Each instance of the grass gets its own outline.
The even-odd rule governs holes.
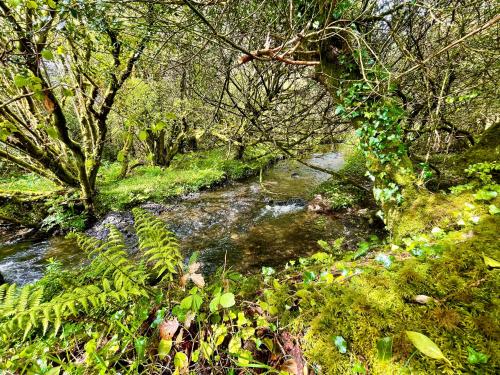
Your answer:
[[[250,150],[245,156],[246,160],[234,160],[221,149],[178,155],[168,169],[155,166],[141,166],[135,169],[124,179],[118,179],[121,167],[119,163],[105,163],[99,173],[97,187],[98,191],[97,204],[100,211],[124,209],[145,201],[154,201],[159,202],[169,198],[211,187],[227,180],[234,180],[243,178],[256,173],[262,168],[269,164],[276,155],[267,155],[257,158],[257,156],[264,154],[262,150]],[[17,192],[26,193],[48,193],[56,191],[58,187],[48,179],[32,174],[26,174],[15,177],[0,179],[0,193],[12,194]]]
[[[57,190],[59,188],[53,182],[45,178],[36,175],[31,173],[23,175],[0,179],[0,193],[12,193],[16,192],[27,193],[49,193]]]

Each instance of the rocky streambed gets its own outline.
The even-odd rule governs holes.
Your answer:
[[[372,232],[368,218],[350,212],[334,215],[323,215],[307,209],[308,200],[314,187],[329,178],[328,174],[314,170],[292,161],[287,160],[277,163],[260,177],[255,177],[242,182],[234,182],[216,190],[190,194],[168,203],[144,203],[142,207],[160,217],[179,238],[183,252],[186,257],[199,250],[205,273],[209,273],[224,264],[242,272],[253,272],[263,266],[279,266],[290,260],[319,251],[317,240],[344,237],[347,245],[352,245],[365,238]],[[42,238],[28,235],[9,239],[4,235],[0,241],[0,272],[7,281],[22,284],[33,281],[41,277],[50,258],[56,259],[68,267],[79,266],[86,258],[73,241],[60,237]],[[105,239],[109,224],[115,225],[124,235],[132,253],[137,245],[133,224],[133,218],[131,212],[111,212],[86,232],[90,235]],[[343,165],[343,157],[337,153],[327,153],[313,156],[309,162],[320,167],[337,170]]]

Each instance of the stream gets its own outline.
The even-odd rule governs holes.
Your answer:
[[[307,209],[307,199],[311,197],[311,191],[330,176],[290,160],[285,160],[277,163],[262,174],[262,181],[258,176],[239,182],[232,182],[218,189],[189,194],[169,203],[146,203],[141,206],[159,216],[179,238],[183,254],[187,257],[194,251],[199,251],[204,273],[211,273],[222,264],[244,273],[257,271],[263,266],[279,267],[288,261],[320,251],[317,241],[345,237],[345,246],[354,245],[367,237],[372,231],[368,219],[349,213],[330,215],[318,214]],[[86,258],[72,240],[55,236],[50,238],[37,238],[27,239],[11,244],[0,243],[0,272],[7,282],[21,284],[32,282],[41,277],[50,258],[60,261],[64,266],[73,267],[83,264]],[[103,239],[107,233],[106,224],[114,224],[121,230],[131,248],[136,248],[136,239],[133,229],[133,219],[130,212],[111,212],[86,233]],[[312,155],[308,163],[337,171],[344,163],[341,154],[332,152]]]

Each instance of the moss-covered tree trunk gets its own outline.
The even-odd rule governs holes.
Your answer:
[[[360,71],[353,52],[347,43],[348,35],[343,38],[333,38],[323,41],[321,48],[321,62],[316,69],[316,80],[325,87],[337,104],[336,112],[345,118],[350,120],[359,138],[360,144],[367,158],[367,167],[374,182],[374,195],[381,207],[387,227],[391,230],[397,223],[401,204],[406,201],[411,201],[416,194],[416,178],[411,161],[407,154],[405,146],[401,136],[400,122],[404,120],[404,114],[395,98],[389,93],[379,93],[373,94],[365,76]]]

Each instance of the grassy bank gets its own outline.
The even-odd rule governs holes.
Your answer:
[[[246,159],[240,160],[233,160],[221,150],[211,150],[211,151],[180,155],[176,157],[171,166],[167,169],[151,166],[142,166],[134,169],[129,176],[121,180],[117,178],[120,168],[119,164],[106,165],[102,170],[99,187],[98,204],[105,209],[121,209],[145,201],[161,201],[173,197],[211,187],[227,180],[236,180],[258,173],[261,168],[265,168],[276,156],[270,155],[255,159],[256,153],[246,155]],[[244,161],[252,158],[252,161]]]
[[[141,166],[134,168],[128,176],[122,179],[118,178],[121,166],[119,163],[107,163],[103,165],[99,173],[97,186],[98,192],[96,204],[99,212],[104,213],[110,210],[119,210],[131,207],[145,201],[161,202],[167,199],[214,186],[229,180],[237,180],[258,173],[261,168],[265,168],[277,156],[272,154],[257,157],[265,154],[258,150],[249,150],[243,160],[234,160],[221,149],[180,155],[176,157],[169,168],[164,168],[152,166]],[[47,197],[59,195],[64,190],[45,178],[30,174],[0,179],[0,195],[9,196],[16,194],[28,197],[32,196],[36,198],[40,195]],[[2,206],[0,210],[0,216],[8,217],[14,215],[22,219],[22,214],[16,215],[17,208]],[[29,210],[45,211],[44,204],[37,199],[37,207]],[[53,204],[61,206],[62,200],[56,199]],[[4,204],[10,204],[6,199]]]

